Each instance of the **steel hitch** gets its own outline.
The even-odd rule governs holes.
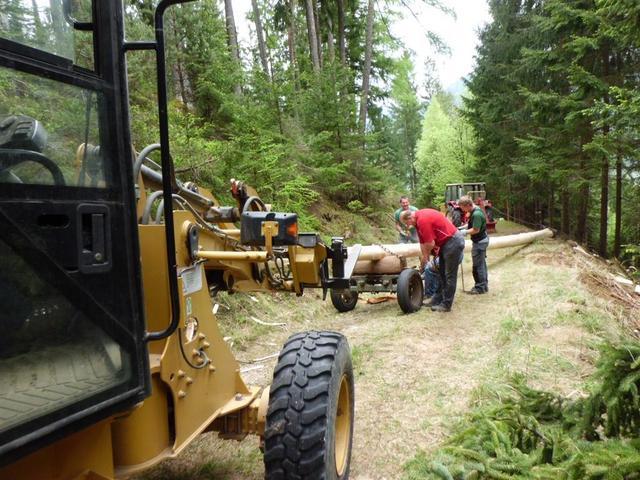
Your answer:
[[[327,258],[331,260],[331,276],[328,275],[328,266],[327,262],[323,265],[322,274],[323,301],[325,299],[329,289],[348,289],[350,286],[350,281],[361,250],[362,246],[358,244],[348,249],[344,244],[344,239],[341,237],[332,237],[331,243],[331,247],[327,247]]]

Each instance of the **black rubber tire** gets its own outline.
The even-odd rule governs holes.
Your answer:
[[[358,292],[347,289],[330,289],[330,297],[333,305],[337,311],[342,313],[350,311],[354,309],[357,303],[358,299]]]
[[[454,225],[454,226],[459,227],[462,225],[462,211],[456,208],[451,211],[451,220]]]
[[[353,432],[354,404],[353,373],[350,351],[346,337],[336,332],[322,332],[312,331],[294,335],[289,338],[281,351],[271,387],[264,438],[265,480],[309,479],[314,480],[346,480],[349,476]],[[341,474],[336,469],[336,425],[340,425],[342,448]],[[348,412],[337,409],[339,400],[348,408]]]
[[[416,269],[410,268],[405,268],[400,274],[397,281],[397,301],[402,311],[407,314],[416,312],[421,308],[423,299],[424,287],[423,281],[421,275]]]

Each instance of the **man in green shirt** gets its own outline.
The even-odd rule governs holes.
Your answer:
[[[461,210],[468,214],[468,221],[466,227],[460,230],[464,235],[471,234],[472,246],[472,256],[473,274],[475,285],[468,293],[473,294],[483,294],[488,292],[488,276],[486,260],[486,251],[489,243],[489,239],[486,229],[486,218],[482,209],[474,204],[470,197],[464,196],[457,200]]]
[[[400,216],[403,211],[418,211],[416,207],[410,205],[409,198],[403,195],[400,199],[400,208],[397,209],[394,214],[395,222],[395,227],[399,234],[399,243],[418,243],[418,237],[417,232],[414,226],[409,227],[400,221]]]

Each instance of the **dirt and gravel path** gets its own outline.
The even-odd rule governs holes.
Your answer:
[[[329,302],[321,302],[314,293],[299,300],[278,298],[275,302],[267,296],[256,298],[256,304],[265,303],[266,321],[286,321],[287,327],[262,329],[259,337],[234,345],[238,358],[255,359],[274,353],[292,332],[309,329],[332,329],[346,334],[352,349],[356,387],[356,419],[351,471],[351,479],[397,479],[403,477],[403,465],[419,451],[432,449],[445,439],[452,423],[457,421],[481,395],[483,389],[504,381],[514,373],[524,373],[532,384],[567,395],[579,395],[584,378],[593,370],[593,342],[599,338],[617,335],[619,331],[606,302],[590,296],[578,279],[579,272],[571,261],[571,248],[557,241],[549,240],[537,245],[489,252],[490,294],[470,297],[459,290],[452,313],[436,314],[425,308],[412,315],[403,315],[395,301],[371,305],[361,300],[353,312],[337,314]],[[262,458],[257,448],[258,440],[250,437],[239,444],[220,441],[212,434],[206,434],[177,459],[163,463],[144,477],[158,479],[263,479]],[[267,385],[276,359],[255,365],[243,364],[247,383]],[[251,323],[235,330],[230,312],[220,318],[230,337],[246,335]],[[470,259],[464,261],[466,288],[472,287]]]

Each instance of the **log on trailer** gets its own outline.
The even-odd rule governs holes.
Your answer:
[[[372,245],[362,247],[354,270],[353,275],[382,274],[399,274],[406,265],[403,259],[419,257],[421,253],[420,244],[394,244],[390,245]],[[554,233],[550,228],[538,231],[490,238],[488,249],[497,249],[524,245],[539,239],[554,237]],[[472,245],[471,239],[465,241],[465,252],[470,252]]]

